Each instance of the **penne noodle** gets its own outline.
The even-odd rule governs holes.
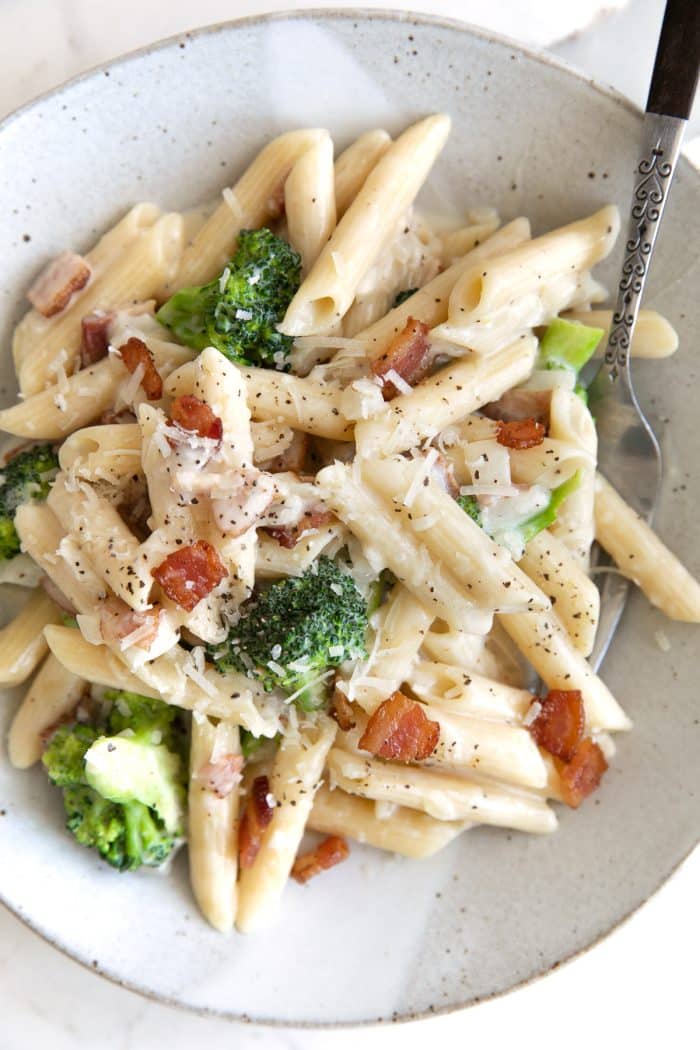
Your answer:
[[[421,767],[409,767],[353,754],[336,747],[329,752],[328,763],[331,786],[359,796],[421,810],[437,820],[456,821],[466,820],[475,824],[487,824],[535,833],[553,832],[557,825],[556,816],[541,798],[513,788],[483,783]]]
[[[550,689],[579,690],[583,696],[587,725],[592,729],[611,731],[627,730],[631,728],[631,722],[601,679],[595,674],[582,655],[572,644],[553,611],[510,614],[501,614],[499,618],[501,624],[541,678]]]
[[[387,132],[382,129],[373,129],[363,134],[341,153],[335,163],[335,197],[338,217],[342,217],[357,195],[372,170],[391,145],[391,138]]]
[[[640,309],[634,330],[630,351],[633,357],[653,359],[669,357],[678,349],[679,342],[677,333],[668,320],[654,310]],[[596,349],[596,356],[601,356],[605,349],[606,341],[612,318],[612,310],[593,310],[567,311],[564,316],[568,319],[590,326],[604,329],[605,333]]]
[[[597,435],[594,421],[586,404],[574,392],[561,389],[553,391],[550,408],[549,436],[552,440],[568,444],[581,453],[582,462],[579,467],[580,479],[578,486],[567,498],[559,509],[556,520],[551,527],[551,533],[559,539],[584,569],[588,567],[591,546],[595,537],[594,507],[595,491],[595,460],[597,453]]]
[[[164,287],[178,269],[183,246],[183,225],[181,216],[173,213],[162,216],[125,249],[101,275],[96,275],[79,296],[60,313],[49,319],[36,344],[17,352],[22,361],[17,373],[20,389],[25,399],[38,394],[56,380],[52,368],[62,351],[64,367],[69,374],[77,362],[80,347],[82,318],[98,309],[112,309],[160,297]]]
[[[339,546],[345,534],[344,528],[339,524],[330,524],[321,526],[308,532],[290,549],[283,547],[271,536],[259,531],[255,570],[256,576],[262,579],[272,579],[287,576],[300,576],[323,553],[328,554],[328,548]]]
[[[595,525],[597,541],[610,556],[622,574],[634,582],[643,592],[650,602],[672,619],[692,623],[700,622],[700,585],[676,557],[602,476],[598,473],[595,483]]]
[[[359,456],[366,458],[406,451],[433,437],[446,428],[459,422],[485,404],[498,399],[505,391],[527,379],[534,364],[537,344],[534,337],[528,336],[518,340],[512,345],[484,359],[468,358],[449,364],[418,384],[410,394],[402,394],[390,401],[384,410],[371,419],[357,424],[355,435]]]
[[[241,872],[236,926],[241,933],[250,933],[268,926],[274,919],[310,814],[328,753],[332,745],[336,730],[335,722],[321,714],[314,726],[300,730],[298,738],[283,736],[272,770],[269,789],[276,802],[273,817],[263,836],[262,842],[253,866]]]
[[[334,790],[322,785],[317,792],[307,826],[312,830],[329,835],[346,835],[361,843],[417,859],[432,856],[451,842],[471,825],[460,821],[438,821],[424,813],[398,805],[386,819],[379,818],[375,802],[348,793],[338,788]]]
[[[21,609],[9,623],[0,630],[0,686],[12,686],[20,684],[27,680],[45,656],[48,650],[43,634],[44,626],[61,623],[62,615],[59,609],[43,590],[39,588],[31,594]]]
[[[447,321],[433,329],[432,336],[479,353],[491,353],[512,341],[518,333],[547,322],[562,310],[592,293],[586,286],[581,297],[581,284],[591,267],[609,254],[619,231],[619,214],[615,206],[607,206],[588,218],[570,224],[520,246],[513,251],[490,260],[487,266],[474,266],[465,271],[453,288],[450,297]]]
[[[296,161],[308,150],[329,135],[326,131],[317,129],[302,129],[284,133],[271,141],[259,153],[235,185],[223,193],[223,199],[186,247],[176,276],[171,280],[168,295],[181,288],[204,284],[220,274],[234,252],[240,230],[259,228],[278,216],[282,202],[285,181]]]
[[[510,639],[495,620],[488,636],[453,627],[438,619],[426,634],[422,650],[424,655],[437,662],[444,663],[500,681],[517,688],[525,684],[524,662]]]
[[[71,715],[81,698],[87,685],[84,679],[69,671],[50,653],[45,660],[20,705],[13,719],[8,736],[8,754],[10,761],[15,768],[26,769],[40,760],[45,744],[46,734]]]
[[[585,657],[589,656],[593,648],[600,611],[600,593],[592,580],[583,570],[577,559],[571,555],[566,546],[548,530],[544,530],[533,538],[527,545],[524,556],[518,563],[520,567],[551,601],[556,610],[557,618],[566,631],[573,646]]]
[[[519,724],[528,711],[533,699],[533,694],[525,689],[512,686],[461,667],[435,661],[421,660],[412,671],[410,681],[411,692],[424,702],[434,707],[443,708],[447,711]]]
[[[43,570],[76,611],[85,612],[93,610],[106,595],[107,589],[90,562],[78,545],[69,535],[51,509],[45,504],[28,503],[18,507],[14,523],[24,549]]]
[[[190,881],[193,893],[203,915],[214,928],[225,933],[232,931],[236,912],[239,790],[237,785],[222,798],[206,783],[206,777],[202,770],[230,756],[240,755],[239,729],[225,720],[215,725],[206,715],[192,718],[188,797],[188,850]]]
[[[290,244],[301,254],[303,273],[309,272],[336,226],[336,211],[333,154],[333,142],[328,134],[309,148],[295,163],[285,183],[285,213]]]
[[[445,114],[426,118],[412,126],[393,142],[369,174],[290,304],[280,328],[286,335],[297,336],[324,333],[346,314],[351,305],[360,282],[395,232],[397,225],[411,205],[446,141],[450,127],[450,119]]]
[[[141,433],[136,423],[121,423],[82,428],[66,438],[59,449],[59,463],[63,471],[80,480],[106,482],[112,485],[121,486],[141,473]]]

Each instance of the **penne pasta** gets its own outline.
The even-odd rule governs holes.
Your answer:
[[[347,313],[362,277],[369,270],[415,198],[445,142],[450,128],[450,119],[443,114],[424,119],[407,130],[391,145],[369,174],[289,306],[280,330],[291,336],[318,334],[326,331]]]
[[[18,509],[14,523],[24,549],[41,568],[75,610],[86,611],[93,609],[106,594],[106,586],[97,574],[90,561],[64,528],[52,510],[47,505],[27,503]]]
[[[38,762],[44,749],[46,734],[70,716],[79,702],[86,688],[85,680],[69,671],[50,653],[43,663],[13,718],[8,736],[8,754],[10,761],[15,768],[26,769]]]
[[[299,737],[283,737],[273,767],[269,785],[275,806],[273,818],[264,834],[258,854],[252,866],[241,873],[236,926],[241,933],[250,933],[268,926],[274,919],[313,805],[314,798],[336,730],[335,722],[321,715],[314,726],[300,731]]]
[[[677,333],[668,320],[654,310],[641,309],[637,317],[630,349],[631,355],[636,358],[654,359],[668,357],[678,349],[679,342]],[[565,317],[570,320],[594,327],[603,328],[605,333],[596,349],[596,356],[601,356],[604,351],[612,317],[612,310],[594,310],[567,311]]]
[[[374,129],[361,135],[342,152],[335,163],[335,195],[337,212],[339,217],[344,214],[357,195],[371,171],[388,149],[391,143],[391,138],[387,132],[382,129]]]
[[[26,681],[38,666],[46,654],[48,649],[43,634],[44,629],[47,625],[61,623],[61,611],[41,588],[31,594],[21,609],[9,623],[0,630],[0,686],[14,686]]]
[[[598,473],[595,482],[595,521],[596,539],[613,560],[621,573],[639,586],[649,601],[672,619],[695,623],[700,622],[700,584],[604,478]]]
[[[239,794],[237,785],[221,798],[207,781],[207,769],[240,754],[239,729],[225,720],[215,725],[206,715],[192,719],[188,795],[188,850],[190,881],[193,893],[203,915],[214,928],[225,933],[233,930],[236,908],[237,886],[237,829]]]
[[[303,272],[308,273],[332,234],[336,224],[335,182],[333,160],[333,142],[328,134],[309,148],[295,163],[284,185],[285,212],[290,243],[301,255]]]

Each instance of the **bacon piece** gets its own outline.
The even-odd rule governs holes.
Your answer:
[[[484,405],[480,410],[482,414],[494,420],[508,422],[534,419],[547,427],[549,420],[552,390],[525,390],[516,388],[505,393],[496,401]]]
[[[170,415],[172,423],[187,432],[194,433],[203,438],[219,441],[223,438],[223,426],[221,418],[215,415],[209,405],[205,402],[192,395],[182,395],[175,398],[171,406]]]
[[[109,328],[113,318],[113,314],[102,311],[96,311],[83,317],[81,323],[80,368],[86,368],[107,356],[109,343],[108,334]]]
[[[239,861],[241,869],[247,869],[252,867],[259,851],[264,831],[269,825],[272,820],[274,812],[274,805],[270,801],[270,789],[269,778],[265,775],[255,777],[252,784],[251,792],[243,813],[239,828]]]
[[[216,761],[210,761],[202,766],[197,775],[198,781],[202,783],[205,789],[212,792],[222,799],[228,796],[240,781],[244,762],[243,756],[239,754],[228,753],[220,756]]]
[[[388,372],[393,371],[412,387],[428,374],[431,364],[430,346],[428,340],[429,326],[409,316],[407,324],[392,340],[383,354],[372,362],[372,373],[381,378]],[[385,380],[382,389],[384,399],[388,401],[397,396],[400,392],[390,380]]]
[[[496,435],[498,443],[511,449],[524,450],[540,445],[544,441],[545,429],[543,424],[538,422],[534,419],[529,419],[512,421],[508,422],[499,421]]]
[[[103,601],[100,610],[100,632],[105,643],[109,645],[118,645],[135,632],[139,632],[132,644],[137,648],[148,650],[157,635],[161,611],[156,607],[143,611],[134,611],[121,599],[115,596],[110,596]]]
[[[268,473],[293,472],[298,474],[303,471],[309,450],[310,440],[309,435],[301,431],[295,431],[290,445],[279,455],[258,465]]]
[[[383,758],[404,761],[425,760],[435,749],[439,739],[440,728],[438,723],[428,719],[421,704],[396,691],[380,705],[370,718],[363,734],[359,741],[360,748]]]
[[[292,877],[299,883],[304,884],[323,871],[331,868],[347,859],[349,855],[349,848],[344,838],[336,835],[331,835],[326,838],[314,849],[296,858],[291,873]]]
[[[227,572],[215,548],[205,540],[198,540],[193,544],[182,547],[172,553],[158,566],[152,570],[152,574],[168,598],[185,610],[189,612],[219,584],[227,576]]]
[[[149,400],[158,400],[162,397],[163,389],[162,379],[155,366],[153,355],[144,342],[136,337],[131,337],[124,345],[119,348],[119,354],[128,371],[133,374],[141,364],[145,367],[141,383],[144,392]]]
[[[578,808],[582,801],[597,789],[608,766],[606,759],[600,747],[590,738],[585,738],[576,748],[570,761],[564,762],[557,758],[553,759],[560,778],[560,786],[563,801],[572,808]]]
[[[27,297],[34,307],[45,317],[49,318],[62,311],[67,305],[72,295],[86,285],[91,275],[91,270],[86,260],[74,253],[65,251],[48,264],[29,289]]]
[[[537,744],[554,756],[566,762],[571,760],[577,747],[583,738],[585,719],[585,715],[581,692],[577,690],[550,690],[544,698],[539,701],[541,709],[529,728],[532,736]]]
[[[333,694],[330,712],[333,717],[342,731],[348,731],[355,727],[356,724],[353,707],[351,703],[342,691],[336,688]]]
[[[266,530],[269,534],[273,538],[285,549],[293,549],[306,532],[316,529],[335,520],[335,515],[325,508],[314,508],[304,512],[298,523],[292,526],[271,527]]]

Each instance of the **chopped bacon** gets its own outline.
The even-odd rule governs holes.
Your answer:
[[[539,701],[540,711],[530,726],[530,731],[537,744],[554,756],[566,762],[570,761],[583,737],[585,720],[584,707],[580,690],[550,690],[544,698]]]
[[[344,838],[336,835],[331,835],[326,838],[314,849],[296,858],[291,873],[292,877],[299,883],[304,884],[323,871],[330,869],[348,858],[349,854],[349,848]]]
[[[105,643],[109,645],[118,645],[133,634],[137,635],[132,644],[139,649],[148,649],[157,635],[161,611],[156,607],[143,611],[133,611],[122,599],[111,595],[102,602],[100,610],[100,632]]]
[[[421,704],[396,691],[380,705],[370,718],[359,742],[360,748],[383,758],[404,761],[424,760],[430,756],[437,746],[440,730],[439,723],[428,719]]]
[[[301,431],[295,431],[291,443],[282,453],[260,465],[269,473],[293,472],[298,474],[302,472],[306,463],[310,442],[309,435]]]
[[[52,579],[46,575],[42,575],[39,581],[39,584],[50,599],[63,611],[71,616],[75,616],[76,610],[72,603]]]
[[[163,389],[162,379],[156,368],[154,359],[151,352],[142,340],[136,337],[131,337],[124,345],[119,348],[119,354],[127,370],[132,374],[136,371],[139,365],[143,365],[144,369],[141,385],[147,398],[151,400],[158,400],[162,397]]]
[[[27,297],[34,307],[45,317],[49,318],[62,311],[68,304],[73,294],[83,288],[87,283],[91,274],[90,267],[85,259],[74,253],[66,251],[62,253],[49,264],[34,282],[28,292]]]
[[[590,738],[585,738],[576,748],[570,761],[566,762],[556,758],[554,760],[559,775],[562,800],[572,808],[578,808],[582,801],[597,789],[608,766],[606,759],[600,747]]]
[[[511,449],[522,450],[531,448],[539,445],[544,441],[545,433],[545,426],[531,418],[523,420],[517,420],[509,422],[499,421],[497,432],[497,440],[499,444]]]
[[[498,400],[482,406],[481,413],[494,420],[508,422],[519,421],[527,419],[534,419],[547,427],[549,420],[552,390],[529,390],[516,388],[506,392]]]
[[[305,533],[318,528],[335,520],[335,515],[324,507],[306,510],[303,514],[298,523],[292,526],[271,527],[266,530],[284,549],[293,549]]]
[[[182,608],[189,612],[227,577],[227,572],[215,548],[205,540],[198,540],[193,544],[182,547],[172,553],[158,566],[151,572],[166,596]]]
[[[393,371],[410,386],[414,386],[429,373],[431,365],[430,346],[428,340],[429,326],[410,316],[405,328],[394,337],[383,354],[372,362],[372,373],[382,379],[388,372]],[[382,390],[384,399],[388,401],[397,396],[400,392],[388,378],[384,382]]]
[[[241,869],[247,869],[252,867],[259,851],[264,831],[269,825],[272,820],[274,812],[274,799],[271,803],[269,778],[265,775],[255,777],[252,784],[250,796],[245,807],[240,823],[239,832],[239,860]]]
[[[240,782],[244,761],[243,756],[239,754],[228,753],[221,756],[214,761],[206,762],[197,773],[197,780],[202,783],[205,789],[210,791],[222,799],[230,795],[235,786]]]
[[[107,356],[109,343],[108,334],[109,328],[113,318],[112,314],[102,311],[97,311],[82,317],[81,325],[80,368],[86,368]]]
[[[215,415],[209,405],[205,402],[192,395],[182,395],[175,398],[171,406],[170,415],[172,423],[183,430],[214,441],[221,441],[223,434],[223,426],[221,418]]]
[[[355,727],[356,724],[353,707],[351,703],[342,691],[337,688],[334,691],[330,711],[331,715],[337,723],[341,730],[348,731]]]

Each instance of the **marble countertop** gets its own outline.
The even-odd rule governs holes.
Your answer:
[[[391,1028],[321,1032],[247,1028],[216,1019],[196,1016],[151,1002],[97,978],[41,941],[8,912],[0,910],[0,1050],[26,1050],[43,1045],[55,1050],[147,1050],[167,1044],[169,1050],[206,1046],[207,1050],[233,1047],[278,1050],[351,1049],[360,1037],[367,1050],[417,1047],[425,1042],[499,1047],[517,1039],[519,1046],[541,1045],[543,1031],[564,1040],[568,1050],[598,1045],[686,1047],[692,1045],[696,1011],[695,940],[700,854],[698,850],[641,911],[597,947],[545,978],[507,996],[458,1014]],[[64,79],[117,54],[199,24],[282,8],[285,0],[200,0],[195,8],[181,0],[158,4],[135,0],[0,0],[0,38],[3,42],[3,77],[0,81],[0,116]],[[480,0],[418,0],[411,6],[476,22],[531,44],[549,47],[553,53],[643,104],[663,0],[508,0],[489,5]],[[700,162],[700,106],[696,106],[687,153]],[[354,6],[407,7],[410,1],[363,3]],[[343,6],[320,0],[315,6]]]

